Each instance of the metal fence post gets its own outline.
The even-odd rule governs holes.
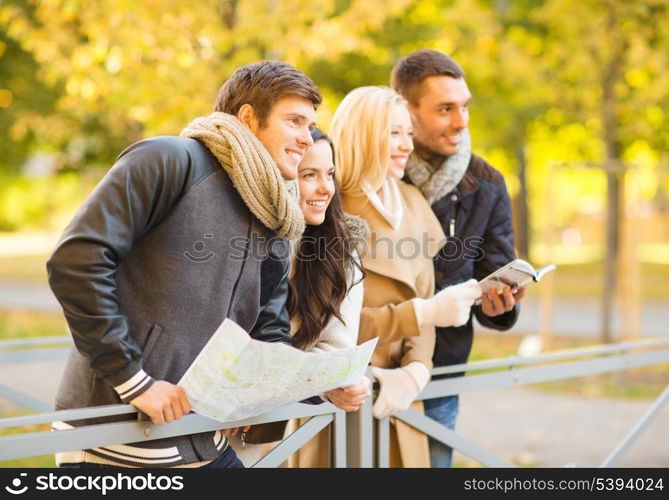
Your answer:
[[[370,468],[374,466],[373,461],[374,450],[373,443],[373,427],[372,404],[371,397],[367,399],[358,412],[346,413],[346,433],[348,437],[347,456],[347,461],[348,467],[359,468]]]
[[[382,419],[375,419],[376,427],[376,467],[381,468],[389,468],[389,463],[390,448],[389,444],[390,430],[389,418],[386,417]]]
[[[336,468],[345,468],[347,465],[347,458],[346,413],[347,412],[339,411],[334,414],[334,420],[332,424],[332,443],[333,455],[332,466]]]

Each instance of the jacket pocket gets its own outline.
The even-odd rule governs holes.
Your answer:
[[[159,339],[163,332],[163,330],[161,326],[157,324],[153,324],[150,329],[147,335],[147,338],[142,349],[142,354],[143,366],[145,366],[157,344]]]

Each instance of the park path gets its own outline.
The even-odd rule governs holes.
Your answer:
[[[599,301],[590,299],[586,300],[571,300],[557,298],[555,305],[555,312],[553,320],[553,331],[554,335],[589,336],[597,339],[601,326]],[[0,310],[22,309],[40,312],[57,312],[61,310],[59,305],[46,283],[36,282],[25,283],[16,281],[0,280]],[[641,336],[660,336],[669,335],[669,309],[665,301],[645,302],[642,309],[641,328]],[[538,332],[540,325],[540,310],[538,301],[533,297],[527,297],[523,302],[518,322],[513,329],[514,333],[530,334]],[[620,314],[616,313],[613,318],[613,332],[619,331],[620,326]]]
[[[636,400],[586,397],[560,393],[545,392],[526,387],[519,387],[501,390],[469,392],[461,395],[461,410],[457,431],[482,447],[509,461],[530,467],[598,467],[651,406],[653,400]],[[669,405],[665,405],[647,429],[629,449],[617,465],[619,467],[669,467]],[[456,452],[454,461],[465,466],[472,460]]]

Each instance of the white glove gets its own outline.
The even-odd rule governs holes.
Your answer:
[[[471,307],[476,299],[482,296],[482,292],[478,283],[474,278],[465,282],[445,288],[430,298],[426,299],[416,298],[412,299],[419,327],[428,326],[437,326],[442,327],[463,325],[468,321]]]
[[[372,367],[373,376],[380,382],[380,391],[372,409],[374,417],[379,419],[396,414],[407,409],[415,398],[423,389],[430,379],[430,373],[423,363],[415,361],[401,368],[387,369]]]

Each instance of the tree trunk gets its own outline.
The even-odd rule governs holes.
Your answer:
[[[528,215],[527,192],[527,181],[526,177],[527,163],[524,146],[524,141],[520,141],[516,149],[518,168],[519,190],[516,196],[514,206],[515,232],[514,236],[515,244],[519,257],[527,260],[529,256],[529,228]]]
[[[607,187],[608,193],[606,227],[606,250],[604,268],[604,278],[602,312],[602,342],[609,343],[613,342],[612,322],[612,318],[617,287],[616,265],[618,258],[618,249],[619,233],[618,229],[620,204],[620,184],[618,175],[613,164],[607,162]]]
[[[604,267],[604,279],[602,295],[602,342],[607,343],[613,342],[612,319],[615,298],[617,294],[617,266],[620,243],[619,223],[623,204],[621,187],[623,182],[622,167],[620,160],[620,145],[617,132],[615,86],[621,77],[623,62],[627,47],[625,39],[619,32],[619,20],[613,3],[607,3],[608,11],[608,22],[607,31],[609,35],[610,44],[613,48],[606,58],[602,81],[602,114],[603,136],[605,148],[605,162],[604,166],[607,178],[607,194],[606,253]]]

